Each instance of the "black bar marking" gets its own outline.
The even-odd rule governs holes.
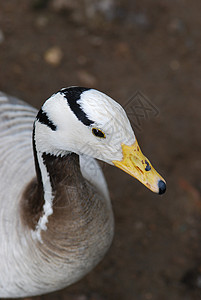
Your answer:
[[[89,126],[95,122],[91,120],[90,120],[82,109],[78,102],[77,102],[80,98],[81,94],[86,91],[90,90],[90,88],[78,87],[69,87],[71,88],[66,88],[59,91],[60,94],[63,94],[67,101],[71,109],[76,116],[84,125]]]
[[[52,129],[54,131],[56,131],[57,128],[55,124],[50,120],[45,112],[41,109],[40,109],[36,117],[37,120],[41,123],[46,125]]]

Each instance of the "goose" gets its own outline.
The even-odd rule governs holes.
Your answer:
[[[124,109],[110,97],[95,89],[75,86],[61,89],[44,102],[39,111],[24,102],[6,94],[0,92],[0,258],[0,297],[7,298],[25,297],[39,295],[61,289],[77,281],[90,271],[104,256],[111,244],[114,232],[114,219],[107,184],[97,159],[119,168],[136,178],[153,192],[163,194],[166,188],[165,180],[158,174],[149,161],[142,153]]]

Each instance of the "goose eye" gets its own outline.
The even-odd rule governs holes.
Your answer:
[[[96,128],[92,128],[92,133],[97,137],[101,138],[105,138],[105,134],[99,129]]]

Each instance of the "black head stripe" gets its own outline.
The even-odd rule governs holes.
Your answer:
[[[94,121],[90,120],[82,109],[78,102],[82,93],[85,91],[90,90],[89,88],[79,87],[69,87],[71,88],[66,88],[59,91],[60,94],[63,94],[67,101],[71,109],[76,116],[83,124],[88,126],[94,123]]]
[[[37,120],[41,122],[40,123],[44,124],[51,128],[54,132],[57,129],[53,122],[49,119],[46,113],[41,109],[40,109],[36,117]]]

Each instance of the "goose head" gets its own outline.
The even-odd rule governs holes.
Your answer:
[[[81,155],[86,155],[98,159],[115,166],[121,169],[137,179],[152,191],[160,194],[165,193],[166,185],[164,180],[155,170],[148,159],[142,154],[131,125],[125,112],[121,105],[103,93],[93,89],[78,87],[64,88],[51,96],[43,105],[37,115],[34,126],[35,128],[35,140],[36,150],[40,153],[50,154],[56,156],[63,156],[72,152]]]

